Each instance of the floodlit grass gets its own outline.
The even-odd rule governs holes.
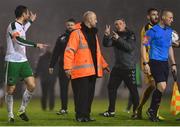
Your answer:
[[[69,114],[68,114],[64,116],[60,116],[56,115],[56,111],[60,110],[59,109],[59,101],[58,99],[54,111],[42,111],[41,108],[39,99],[33,99],[29,105],[28,110],[27,108],[27,113],[30,119],[30,121],[29,122],[25,122],[21,120],[17,117],[15,117],[15,122],[16,123],[12,124],[7,123],[7,114],[5,104],[4,107],[0,109],[0,125],[3,126],[38,126],[36,125],[43,126],[123,126],[153,126],[178,126],[180,125],[180,121],[176,121],[177,116],[175,116],[171,115],[169,111],[170,99],[163,99],[161,104],[160,113],[160,114],[166,118],[166,120],[161,122],[154,123],[149,121],[145,113],[149,104],[146,104],[144,108],[143,120],[131,120],[130,117],[132,115],[122,111],[126,108],[127,100],[123,100],[118,98],[116,105],[116,116],[113,118],[107,118],[97,115],[100,113],[106,110],[108,105],[108,101],[104,99],[103,100],[99,99],[95,99],[93,103],[92,110],[92,117],[96,119],[96,121],[94,122],[79,123],[74,120],[74,106],[72,98],[69,102]],[[16,113],[20,104],[20,103],[19,99],[18,102],[16,99],[14,106],[14,112]]]

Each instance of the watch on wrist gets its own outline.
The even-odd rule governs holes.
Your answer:
[[[178,64],[171,64],[171,66],[176,66]]]

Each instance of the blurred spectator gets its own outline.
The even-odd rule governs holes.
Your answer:
[[[4,90],[3,89],[4,85],[5,73],[5,68],[4,70],[5,66],[5,60],[4,62],[5,57],[5,54],[4,47],[2,46],[0,46],[0,107],[4,106],[3,105]]]
[[[47,102],[49,99],[49,110],[53,110],[54,108],[55,101],[54,88],[57,76],[57,69],[54,69],[53,73],[51,74],[49,74],[48,70],[49,64],[52,54],[49,50],[46,50],[44,54],[41,56],[40,57],[37,65],[36,72],[36,77],[39,77],[42,90],[42,94],[41,101],[42,110],[46,110],[47,108]]]

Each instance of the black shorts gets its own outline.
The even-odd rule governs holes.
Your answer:
[[[168,78],[169,70],[168,61],[164,61],[154,60],[151,59],[149,63],[150,68],[151,72],[152,75],[156,83],[163,82],[167,82]]]

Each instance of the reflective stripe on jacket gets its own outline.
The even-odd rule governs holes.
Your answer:
[[[71,73],[71,78],[74,79],[88,76],[95,75],[95,69],[92,57],[91,52],[88,46],[88,43],[80,28],[80,24],[78,28],[78,29],[73,31],[70,36],[68,41],[67,46],[65,50],[64,57],[64,69],[67,70],[72,70]],[[103,68],[106,68],[108,65],[104,59],[101,53],[101,52],[97,35],[96,36],[97,54],[97,75],[98,77],[102,77],[103,75]]]

